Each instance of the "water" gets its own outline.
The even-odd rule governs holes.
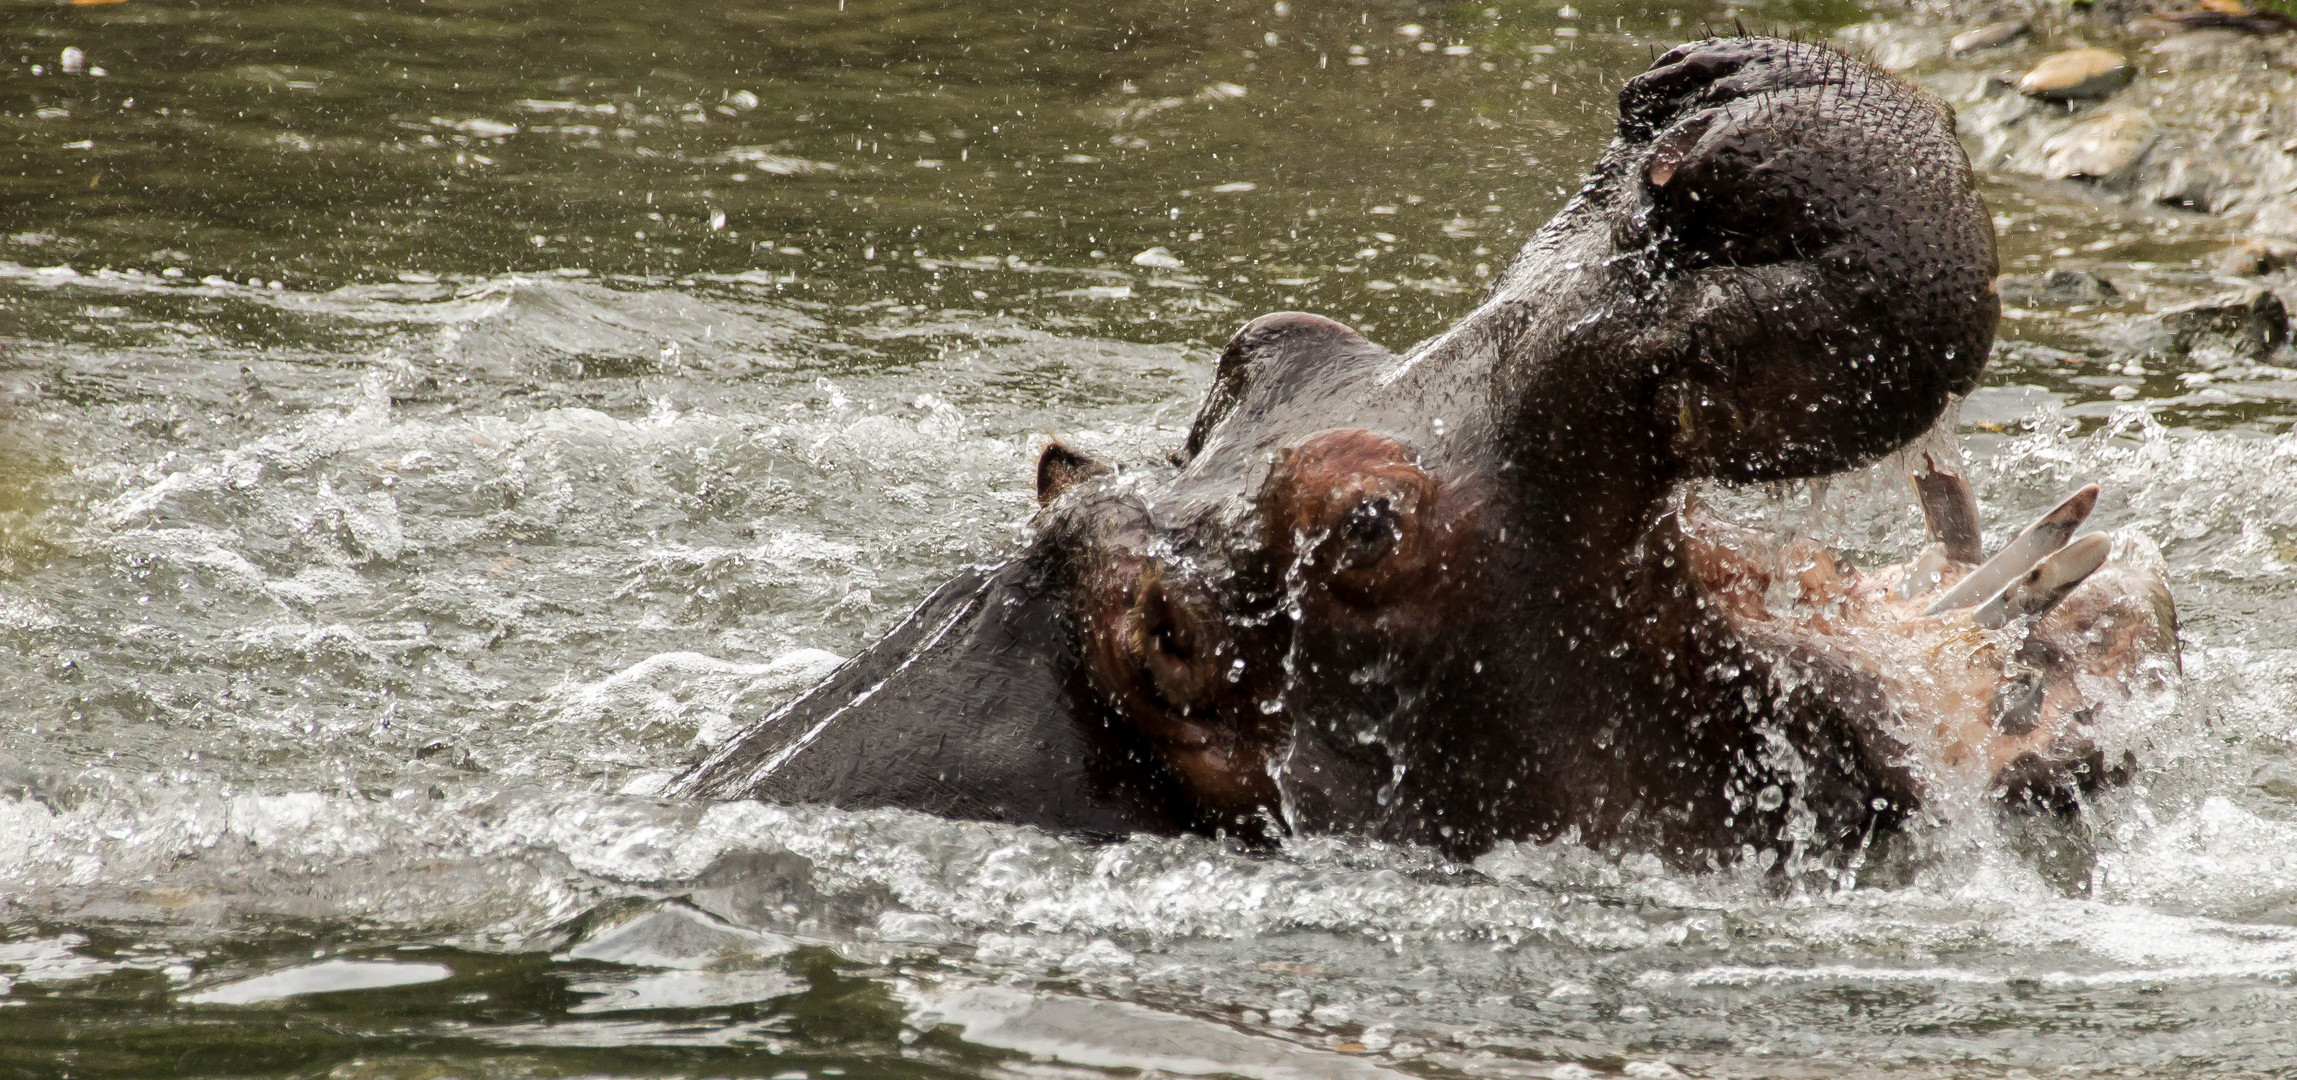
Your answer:
[[[1191,837],[1093,845],[980,823],[648,798],[667,774],[865,644],[956,566],[1007,551],[1028,508],[1031,449],[1047,433],[1123,458],[1177,444],[1227,332],[1263,309],[1321,309],[1399,347],[1444,325],[1555,206],[1607,135],[1612,88],[1704,20],[1827,31],[1861,17],[1847,6],[1415,5],[941,5],[862,2],[716,10],[599,3],[194,6],[134,0],[104,7],[0,6],[0,122],[13,155],[0,255],[0,688],[0,1071],[10,1076],[1082,1076],[1223,1071],[1260,1080],[1337,1076],[2286,1074],[2297,1038],[2297,642],[2280,616],[2297,552],[2297,361],[2142,357],[2117,343],[2128,315],[2217,288],[2191,261],[2225,237],[2205,218],[2091,202],[2070,188],[1989,179],[2009,269],[2098,268],[2124,288],[2118,304],[2014,311],[1986,388],[1962,410],[1959,449],[1999,532],[2089,480],[2106,485],[2098,520],[2159,542],[2184,612],[2186,682],[2109,727],[2147,766],[2074,829],[2020,826],[1948,804],[1911,854],[1851,887],[1671,873],[1567,846],[1506,848],[1463,866],[1417,851],[1319,839],[1259,853]],[[1716,494],[1739,513],[1825,534],[1862,559],[1907,555],[1919,521],[1901,483],[1880,471],[1810,491]]]

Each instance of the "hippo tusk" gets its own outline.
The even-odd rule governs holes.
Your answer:
[[[1943,548],[1943,555],[1952,561],[1974,565],[1983,561],[1980,514],[1974,493],[1963,477],[1940,470],[1931,456],[1924,454],[1925,471],[1910,477],[1917,494],[1930,538]]]
[[[2110,539],[2102,534],[2091,534],[2067,546],[2043,561],[2026,574],[2013,581],[1973,613],[1973,623],[1987,629],[1997,629],[2014,619],[2045,614],[2105,563],[2111,547]]]
[[[2053,553],[2064,547],[2095,507],[2100,490],[2095,484],[2086,486],[2031,524],[1992,558],[1972,572],[1922,613],[1928,617],[1975,604],[1995,595]]]
[[[1937,588],[1943,579],[1945,570],[1954,560],[1949,556],[1947,546],[1941,543],[1932,543],[1925,548],[1909,568],[1898,590],[1900,599],[1912,600]]]

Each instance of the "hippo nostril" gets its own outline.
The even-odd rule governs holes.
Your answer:
[[[1744,68],[1748,57],[1709,47],[1684,46],[1659,59],[1649,71],[1629,81],[1620,93],[1619,109],[1621,134],[1646,138],[1680,114],[1690,99],[1706,100],[1717,82]]]
[[[1173,586],[1153,572],[1144,575],[1131,611],[1130,651],[1150,688],[1163,703],[1185,714],[1208,707],[1220,682],[1219,656],[1225,635],[1218,611],[1195,591]]]
[[[1647,180],[1655,188],[1665,188],[1690,159],[1701,138],[1713,124],[1717,114],[1709,112],[1694,116],[1675,125],[1656,138],[1646,169]]]

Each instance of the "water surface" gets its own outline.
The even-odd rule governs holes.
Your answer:
[[[2085,481],[2107,486],[2099,521],[2160,543],[2185,615],[2187,682],[2107,725],[2149,768],[2072,828],[2019,827],[1949,798],[1902,861],[1785,888],[1756,872],[1685,876],[1564,845],[1504,849],[1464,866],[1412,850],[1316,839],[1261,853],[1193,837],[1101,844],[912,815],[667,802],[646,796],[671,772],[863,646],[955,567],[1009,551],[1028,512],[1031,451],[1049,433],[1117,458],[1159,455],[1180,441],[1220,342],[1247,316],[1289,306],[1335,314],[1399,349],[1445,325],[1565,196],[1608,135],[1616,85],[1705,22],[1828,32],[1864,17],[1848,6],[825,3],[710,7],[596,3],[200,4],[138,0],[102,7],[0,5],[0,128],[9,149],[0,271],[0,1047],[6,1076],[1082,1076],[1222,1072],[1263,1080],[1310,1076],[2277,1074],[2297,1059],[2296,668],[2282,607],[2297,546],[2296,368],[2117,352],[2113,320],[2211,287],[2190,261],[2224,235],[2205,218],[2100,203],[2073,188],[1988,179],[2009,269],[2095,266],[2126,285],[2120,306],[2013,312],[1987,386],[1960,414],[1960,452],[2002,532]],[[1864,560],[1908,555],[1919,518],[1888,468],[1812,491],[1717,494],[1738,513],[1832,537]]]

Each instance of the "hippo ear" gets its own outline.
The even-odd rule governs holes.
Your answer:
[[[1297,406],[1296,398],[1318,379],[1344,381],[1349,373],[1383,369],[1394,362],[1395,357],[1351,328],[1328,318],[1300,312],[1279,312],[1255,318],[1233,335],[1218,363],[1213,383],[1174,464],[1182,466],[1204,449],[1216,428],[1240,411],[1247,417],[1259,415],[1262,408],[1289,403]]]
[[[1036,472],[1037,498],[1040,506],[1048,505],[1077,484],[1110,471],[1107,466],[1068,447],[1056,440],[1048,444],[1041,453]]]

